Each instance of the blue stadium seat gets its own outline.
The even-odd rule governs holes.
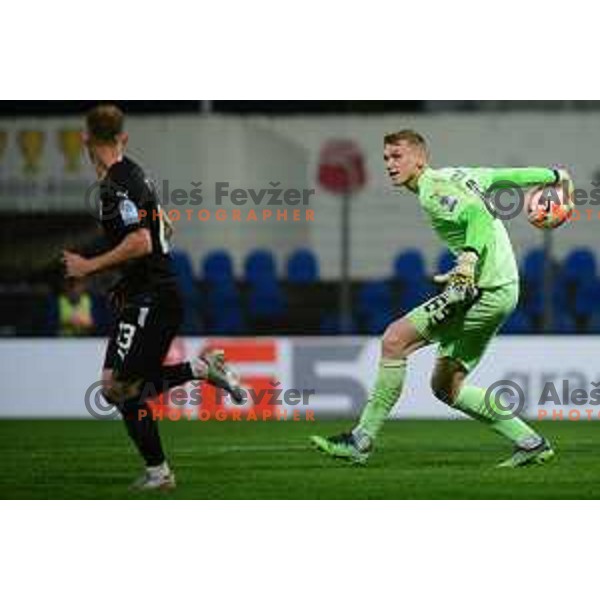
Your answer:
[[[560,334],[571,334],[577,332],[576,324],[572,316],[563,312],[555,312],[553,319],[552,332]]]
[[[341,333],[341,321],[339,313],[324,314],[320,322],[320,332],[324,335],[336,335]],[[356,334],[358,331],[355,321],[351,320],[348,334]]]
[[[228,279],[213,282],[206,290],[205,304],[207,329],[210,334],[239,334],[246,332],[246,325],[244,321],[241,303],[241,296],[235,281]]]
[[[379,334],[383,332],[396,315],[392,292],[390,285],[385,281],[365,283],[360,289],[358,295],[356,311],[357,315],[360,320],[364,333],[373,334]]]
[[[285,314],[287,306],[285,296],[279,283],[275,280],[265,280],[250,290],[247,307],[250,318],[255,319],[281,319]]]
[[[564,261],[562,269],[562,276],[565,281],[570,282],[588,281],[596,279],[596,260],[594,255],[589,249],[583,248],[578,248],[571,251],[567,256]]]
[[[300,249],[295,251],[288,257],[287,266],[287,282],[301,284],[313,283],[317,281],[319,277],[319,271],[318,262],[313,252],[307,249]]]
[[[171,254],[173,260],[174,268],[180,290],[185,295],[193,296],[197,291],[192,265],[188,255],[185,251],[179,250],[174,250]]]
[[[241,300],[239,291],[234,281],[230,280],[225,280],[214,283],[207,288],[205,302],[206,307],[209,318],[216,319],[220,311],[237,310],[241,305]]]
[[[423,280],[427,277],[426,273],[425,264],[422,254],[418,249],[410,249],[397,254],[393,267],[394,276],[404,281],[419,281]]]
[[[538,319],[542,318],[544,311],[544,298],[542,282],[533,280],[535,281],[528,281],[524,289],[524,293],[521,299],[522,308],[529,318],[534,319]]]
[[[205,257],[202,263],[202,271],[204,280],[208,282],[216,282],[226,280],[234,280],[233,262],[228,252],[224,250],[219,250],[208,253]]]
[[[530,333],[534,330],[532,324],[526,312],[522,309],[518,307],[510,316],[501,329],[501,333],[506,334],[525,334]]]
[[[200,296],[195,278],[193,272],[192,264],[189,257],[186,252],[180,250],[176,250],[171,253],[173,261],[175,273],[180,291],[181,291],[184,311],[182,327],[182,333],[188,335],[192,335],[199,332],[199,326],[198,313],[200,310]]]
[[[420,251],[416,249],[410,249],[397,255],[394,264],[394,275],[395,279],[400,281],[402,285],[399,301],[399,305],[395,307],[397,312],[404,312],[413,308],[424,301],[435,293],[435,290],[426,271],[424,259]]]
[[[358,311],[362,318],[374,312],[382,311],[391,312],[392,304],[392,294],[390,286],[387,282],[379,281],[363,284],[359,290],[358,299]]]
[[[522,263],[522,272],[523,276],[527,282],[543,282],[545,261],[545,255],[543,249],[537,248],[529,251],[526,255]]]
[[[435,295],[437,293],[439,293],[437,288],[427,280],[415,281],[404,287],[400,295],[399,304],[397,308],[398,313],[403,313],[413,309]]]
[[[589,322],[587,330],[588,333],[592,333],[599,334],[600,332],[600,311],[595,311],[590,322]]]
[[[365,321],[365,333],[373,335],[381,335],[392,321],[395,319],[391,311],[385,311],[372,311],[367,317]]]
[[[241,310],[239,309],[220,310],[215,318],[209,325],[208,329],[211,334],[228,335],[243,334],[246,330],[246,325],[245,325]]]
[[[587,280],[578,287],[575,294],[575,299],[573,309],[573,313],[577,318],[586,319],[591,319],[596,311],[597,311],[600,298],[600,286],[596,280]]]
[[[545,296],[543,276],[542,277],[531,279],[524,278],[525,285],[523,291],[521,301],[525,311],[532,318],[538,319],[543,317]],[[570,299],[568,289],[561,278],[557,277],[553,282],[552,297],[553,313],[568,313],[572,311],[573,302]]]
[[[452,269],[455,265],[456,258],[453,253],[447,250],[445,250],[440,253],[437,264],[437,268],[436,273],[444,273]]]
[[[277,276],[275,260],[271,252],[267,250],[256,250],[249,253],[246,258],[244,265],[244,270],[245,280],[250,283],[255,283],[262,282],[266,280],[276,280]]]

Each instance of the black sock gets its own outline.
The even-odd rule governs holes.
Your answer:
[[[153,418],[151,409],[145,401],[143,402],[130,401],[119,406],[119,410],[121,413],[128,433],[144,460],[147,466],[157,466],[161,464],[165,461],[165,456],[163,451],[159,433],[157,421]]]
[[[194,379],[189,361],[168,366],[163,366],[157,375],[151,379],[146,380],[141,391],[141,398],[131,399],[118,407],[123,417],[127,431],[148,466],[157,466],[165,462],[165,456],[162,448],[157,421],[153,418],[152,411],[146,400],[180,385]]]
[[[194,379],[189,361],[168,366],[162,366],[160,370],[150,377],[146,376],[144,379],[142,398],[145,400],[166,392],[185,383]]]
[[[189,381],[195,379],[189,362],[184,362],[173,365],[165,366],[162,367],[159,375],[160,379],[166,387],[166,389],[171,389]]]

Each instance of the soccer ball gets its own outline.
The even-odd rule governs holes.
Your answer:
[[[567,221],[572,213],[574,206],[572,199],[572,193],[566,185],[560,184],[553,185],[539,186],[529,191],[525,197],[525,207],[527,218],[530,224],[539,229],[555,229]]]

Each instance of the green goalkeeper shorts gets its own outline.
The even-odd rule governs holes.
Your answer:
[[[498,288],[482,290],[478,299],[466,309],[462,309],[458,306],[450,307],[446,306],[443,297],[437,296],[420,305],[408,313],[407,317],[421,335],[429,342],[439,344],[438,357],[450,357],[462,363],[466,370],[470,371],[478,364],[490,341],[517,305],[519,293],[518,283],[511,283]]]

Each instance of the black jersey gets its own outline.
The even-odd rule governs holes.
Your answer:
[[[160,216],[160,204],[152,183],[147,179],[141,167],[127,157],[123,157],[121,161],[112,165],[100,186],[100,214],[102,226],[111,247],[115,247],[131,232],[144,227],[149,230],[152,242],[152,252],[142,257],[130,260],[118,268],[121,276],[118,285],[119,290],[127,296],[173,290],[176,286],[163,219]]]

